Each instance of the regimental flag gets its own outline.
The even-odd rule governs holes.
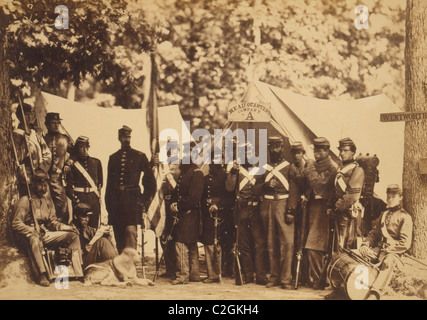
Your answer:
[[[150,136],[152,143],[152,157],[158,157],[159,151],[159,143],[158,106],[156,88],[158,74],[155,62],[154,54],[152,53],[147,59],[144,64],[147,68],[145,89],[144,96],[145,97],[142,107],[147,110],[147,125],[150,130]],[[156,192],[150,205],[147,212],[147,219],[149,223],[149,228],[155,232],[157,238],[162,235],[165,224],[166,214],[162,187],[164,175],[160,164],[154,165],[154,175],[156,179]]]

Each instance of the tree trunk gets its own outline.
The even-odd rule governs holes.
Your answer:
[[[423,258],[427,257],[427,175],[421,175],[419,171],[419,161],[424,158],[427,158],[427,122],[420,120],[406,122],[405,129],[403,184],[404,207],[413,218],[414,224],[413,242],[411,250],[414,255],[419,258]],[[406,17],[405,73],[406,93],[406,111],[427,111],[427,41],[426,37],[427,33],[427,0],[407,0]]]
[[[17,194],[15,184],[15,171],[11,141],[10,129],[12,125],[11,118],[11,110],[9,84],[10,82],[8,70],[7,52],[7,40],[5,31],[7,23],[7,17],[2,17],[0,12],[0,42],[0,245],[3,245],[11,241],[10,223],[10,219],[12,215],[12,208],[13,204],[17,199]]]

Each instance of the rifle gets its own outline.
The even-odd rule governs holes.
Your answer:
[[[27,134],[30,131],[27,124],[24,111],[20,92],[18,92],[18,96],[19,104],[23,120],[23,121],[25,132],[23,136],[25,141],[29,159],[31,172],[34,176],[35,173],[35,170],[33,166],[33,161],[28,139]],[[14,148],[16,152],[16,148],[14,144]]]
[[[326,285],[327,269],[332,259],[333,254],[335,250],[336,242],[335,244],[336,238],[336,232],[337,228],[336,227],[335,212],[333,212],[328,214],[329,216],[329,230],[328,249],[326,262],[323,266],[322,270],[317,283],[315,284],[314,289],[317,290],[322,290],[324,289]]]
[[[235,205],[233,210],[233,214],[235,222],[236,222],[236,216],[237,218],[237,223],[235,226],[235,230],[236,234],[234,247],[233,248],[233,252],[235,259],[236,264],[237,272],[235,270],[235,284],[238,285],[243,285],[243,279],[240,260],[239,258],[240,252],[238,248],[239,235],[239,231],[240,219],[238,211],[239,195],[239,182],[240,172],[238,168],[236,179],[236,184],[235,188],[236,196],[236,200]]]
[[[174,220],[169,233],[164,241],[162,241],[163,246],[166,250],[167,245],[172,238],[172,234],[175,226],[179,221],[178,215],[176,214],[172,216]],[[161,265],[164,260],[165,249],[164,251],[163,249],[161,257],[157,266],[155,274],[153,280],[153,282],[155,282],[158,276],[158,275],[160,268]]]
[[[221,269],[222,260],[221,258],[222,252],[220,249],[220,245],[218,239],[218,227],[220,218],[218,216],[218,210],[214,210],[214,217],[210,216],[214,219],[214,255],[219,259],[218,263],[219,275],[218,273],[219,279],[219,283],[223,285],[222,274],[222,267]]]
[[[296,273],[294,289],[297,290],[298,288],[299,277],[300,273],[300,269],[302,257],[303,256],[302,252],[304,245],[305,232],[307,212],[307,199],[304,197],[301,203],[302,214],[301,218],[301,222],[299,226],[298,241],[298,249],[296,255],[297,260]]]

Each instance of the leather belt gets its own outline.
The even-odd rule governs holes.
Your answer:
[[[273,200],[280,200],[289,198],[289,194],[281,194],[267,195],[268,194],[264,195],[264,199]]]
[[[79,187],[74,187],[73,190],[77,192],[88,193],[92,192],[96,192],[99,190],[94,188],[88,187],[81,188]]]
[[[245,206],[256,206],[258,205],[258,201],[249,200],[241,199],[240,201],[239,199],[239,203],[242,207],[243,203]]]
[[[139,186],[135,185],[120,185],[118,188],[118,190],[122,191],[127,190],[138,190],[139,188]]]

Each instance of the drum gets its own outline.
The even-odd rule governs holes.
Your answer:
[[[372,267],[367,263],[363,263],[362,259],[355,260],[354,258],[345,253],[335,253],[332,258],[327,270],[328,279],[333,289],[339,291],[352,300],[361,300],[366,299],[373,284],[378,275],[378,270]]]

